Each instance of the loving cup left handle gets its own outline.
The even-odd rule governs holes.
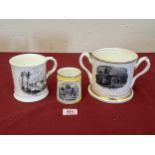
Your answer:
[[[86,72],[88,76],[90,83],[92,83],[92,74],[86,67],[83,62],[83,58],[86,57],[91,65],[92,63],[92,59],[89,53],[87,52],[85,52],[81,54],[79,60],[80,65]]]
[[[150,68],[151,64],[150,63],[150,59],[149,61],[148,57],[143,57],[137,60],[139,61],[136,62],[135,69],[137,69],[142,62],[146,62],[146,67],[140,72],[135,75],[132,81],[131,88],[132,88],[134,84],[137,79],[138,78],[147,72]]]
[[[57,62],[55,58],[51,57],[46,57],[46,64],[48,61],[52,61],[53,62],[53,66],[51,70],[47,72],[46,78],[48,79],[49,76],[53,74],[53,73],[56,69],[57,67]]]

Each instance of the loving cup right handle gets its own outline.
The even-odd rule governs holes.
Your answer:
[[[90,83],[92,83],[92,74],[86,67],[83,62],[83,58],[86,57],[91,65],[92,63],[92,59],[89,53],[87,52],[85,52],[81,54],[79,60],[80,65],[86,72],[88,76]]]

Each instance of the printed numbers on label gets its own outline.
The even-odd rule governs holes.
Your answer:
[[[67,116],[74,115],[78,115],[78,109],[69,109],[66,108],[62,109],[62,115]]]

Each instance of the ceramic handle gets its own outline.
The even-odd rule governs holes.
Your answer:
[[[135,66],[135,69],[137,69],[142,62],[146,62],[146,67],[140,72],[138,74],[134,76],[131,87],[133,87],[134,84],[137,78],[138,78],[147,72],[150,68],[150,61],[147,57],[143,57],[141,58],[137,61],[137,62]]]
[[[86,68],[83,62],[83,58],[86,57],[90,63],[91,64],[92,64],[92,60],[90,54],[87,52],[85,52],[81,54],[79,60],[80,65],[86,72],[88,76],[90,83],[92,83],[92,75],[90,71]]]
[[[56,70],[57,66],[57,62],[55,58],[51,57],[46,57],[46,63],[48,61],[52,61],[54,64],[51,70],[47,72],[46,78],[47,78]]]

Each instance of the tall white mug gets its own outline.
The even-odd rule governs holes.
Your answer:
[[[44,57],[43,55],[37,54],[22,54],[12,57],[9,61],[9,62],[11,66],[12,73],[14,85],[14,95],[15,99],[16,99],[23,102],[34,102],[42,99],[46,97],[48,94],[49,93],[47,85],[47,78],[56,70],[57,66],[57,62],[55,58],[51,57]],[[51,70],[47,72],[46,69],[46,64],[49,60],[53,62],[54,65],[53,66]]]
[[[134,52],[128,50],[116,48],[103,48],[105,49],[101,49],[91,52],[93,53],[82,53],[79,59],[80,64],[83,69],[85,70],[88,75],[92,91],[97,95],[99,96],[103,96],[115,99],[116,98],[123,98],[131,94],[132,88],[137,78],[141,76],[147,72],[149,70],[150,66],[150,62],[148,58],[146,56],[138,59],[138,55]],[[92,72],[89,71],[85,66],[83,62],[84,57],[88,58],[88,59],[92,66]],[[146,66],[142,71],[138,73],[134,76],[134,72],[142,62],[146,62]]]

